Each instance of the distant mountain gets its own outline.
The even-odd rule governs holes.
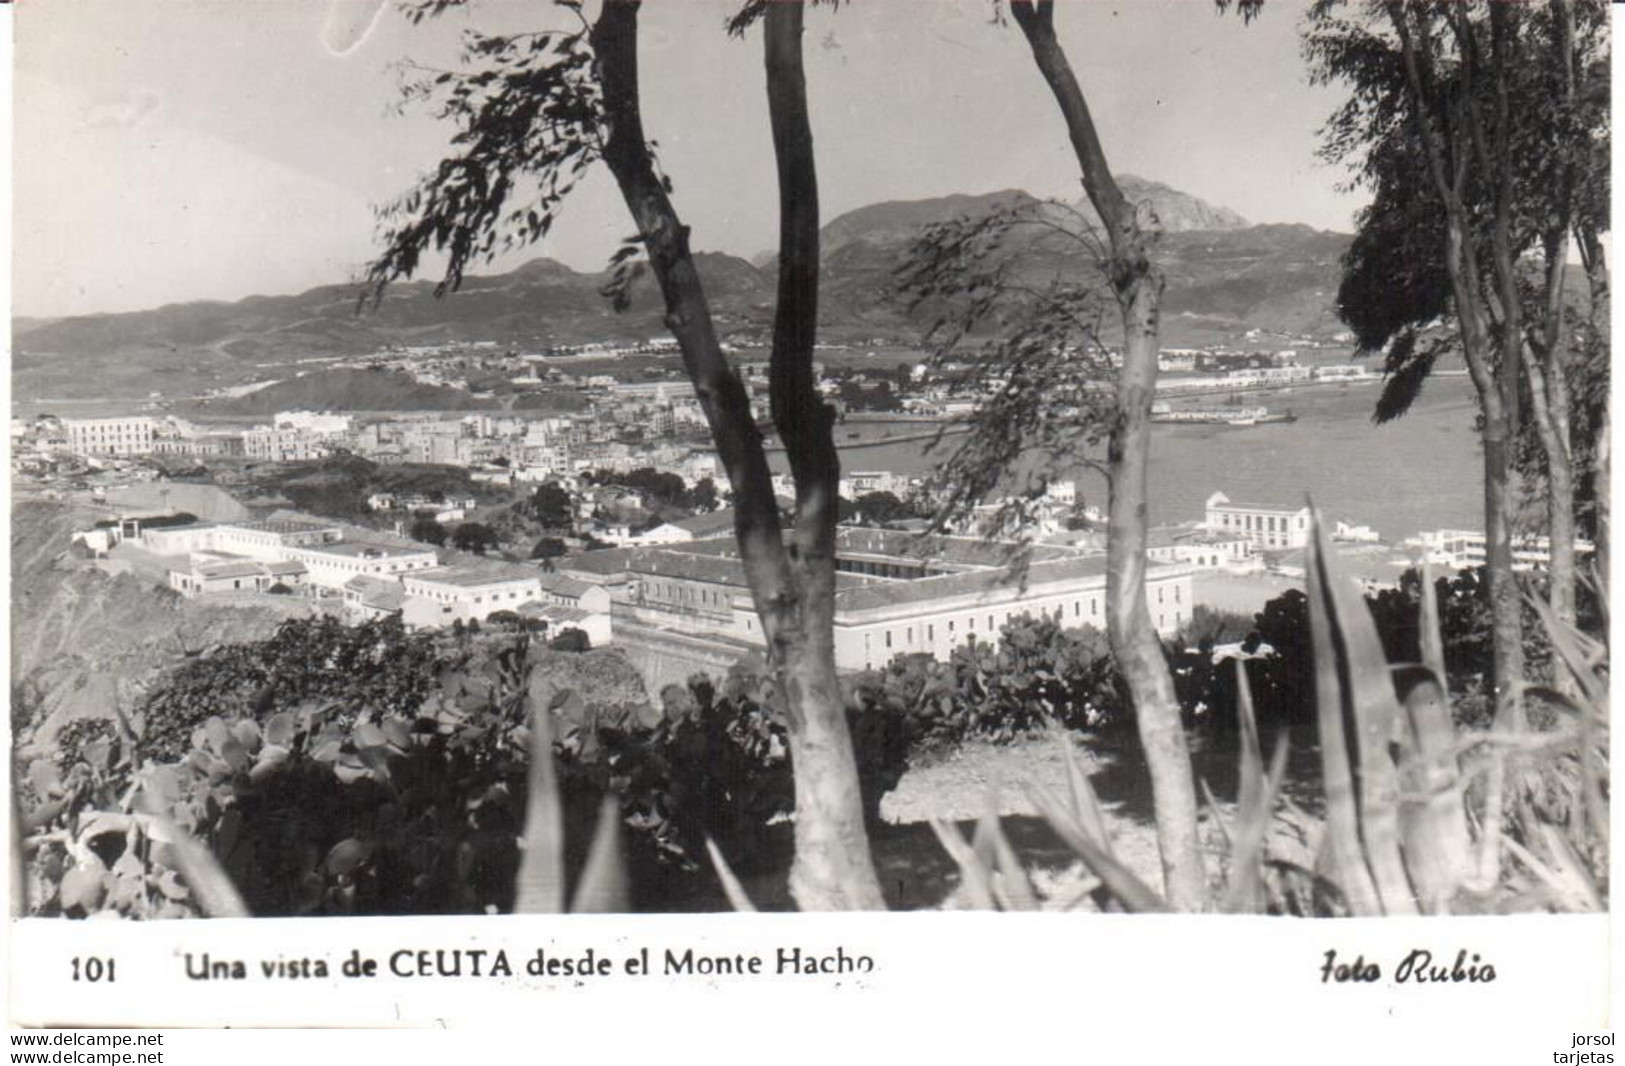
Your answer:
[[[485,341],[522,350],[600,340],[638,340],[666,334],[658,292],[647,274],[634,285],[629,310],[617,314],[602,293],[609,274],[581,272],[544,257],[502,275],[468,276],[460,290],[436,300],[429,280],[392,285],[377,305],[361,306],[355,285],[326,285],[295,295],[175,304],[137,313],[13,320],[13,387],[16,398],[146,397],[153,390],[174,398],[270,377],[286,384],[239,405],[245,413],[286,396],[290,406],[315,384],[295,380],[298,360],[370,353],[386,347]],[[1297,226],[1254,226],[1235,213],[1159,183],[1124,175],[1120,182],[1131,199],[1148,205],[1162,226],[1156,253],[1167,276],[1165,337],[1172,344],[1232,338],[1250,329],[1328,335],[1341,329],[1331,312],[1340,256],[1350,238]],[[837,342],[883,337],[905,344],[918,336],[922,322],[909,319],[893,287],[894,272],[916,237],[930,224],[1037,200],[1020,189],[874,204],[838,216],[824,225],[820,319],[825,339]],[[745,342],[765,338],[772,322],[775,282],[773,255],[752,261],[712,251],[695,255],[721,333]],[[1093,270],[1071,241],[1035,238],[1023,248],[1024,268],[1038,275]],[[396,395],[394,384],[323,380],[345,402]],[[404,396],[400,399],[455,405],[456,396]],[[1088,221],[1095,216],[1081,203],[1072,207]],[[1062,207],[1039,208],[1075,218]]]

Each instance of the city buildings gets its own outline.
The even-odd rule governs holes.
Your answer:
[[[900,653],[922,653],[945,659],[955,647],[971,639],[997,644],[1004,626],[1016,617],[1047,615],[1068,626],[1105,625],[1105,558],[1101,555],[1038,544],[1023,580],[1006,567],[1006,547],[961,537],[921,538],[885,530],[842,526],[838,534],[835,604],[835,650],[838,669],[857,670],[882,666]],[[765,646],[754,606],[731,537],[633,552],[626,561],[627,584],[615,597],[612,610],[618,641],[630,641],[658,680],[678,678],[697,663],[704,644],[740,652]],[[1154,627],[1165,634],[1175,632],[1191,617],[1191,567],[1156,565],[1147,574],[1147,601]]]
[[[1259,548],[1268,550],[1300,548],[1308,544],[1310,511],[1307,505],[1294,508],[1268,504],[1233,502],[1224,492],[1215,492],[1207,499],[1205,526],[1210,532],[1243,538]]]
[[[125,456],[151,454],[155,432],[155,423],[149,416],[88,419],[62,419],[61,424],[66,436],[68,449],[74,454],[84,456]]]

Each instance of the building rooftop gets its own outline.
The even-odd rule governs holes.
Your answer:
[[[628,572],[644,576],[663,576],[713,583],[741,589],[748,588],[742,561],[736,557],[689,553],[676,548],[650,548],[636,551],[626,565]],[[887,580],[864,575],[836,573],[836,590]]]
[[[1002,588],[1017,589],[1018,583],[1012,573],[1002,570],[982,570],[924,578],[910,581],[889,582],[836,591],[836,612],[880,609],[964,596],[982,594]],[[1027,590],[1054,584],[1072,584],[1104,578],[1107,567],[1105,556],[1095,556],[1032,564],[1027,571]]]
[[[1010,545],[974,537],[933,534],[924,535],[908,532],[853,526],[841,526],[837,532],[837,553],[846,556],[895,557],[931,563],[942,567],[999,569],[1007,565]],[[1030,559],[1035,563],[1078,557],[1080,553],[1072,548],[1055,545],[1033,544]]]
[[[399,581],[368,575],[357,575],[344,584],[346,591],[358,593],[362,605],[371,608],[392,611],[401,609],[405,598],[405,590]]]
[[[590,612],[583,609],[564,605],[550,604],[531,601],[515,607],[516,613],[523,616],[540,618],[560,622],[578,622],[591,617]]]
[[[628,563],[635,550],[630,548],[613,548],[583,552],[567,556],[556,561],[555,565],[560,570],[606,577],[624,574]]]
[[[318,546],[312,546],[306,549],[328,555],[355,558],[386,558],[417,554],[436,554],[432,546],[414,543],[408,546],[372,540],[346,540]]]
[[[403,579],[450,586],[471,587],[517,581],[537,581],[540,575],[534,568],[517,564],[487,561],[439,567],[401,575]]]
[[[293,534],[340,530],[339,524],[335,522],[308,521],[301,519],[282,519],[274,518],[233,522],[229,523],[232,527],[281,534]]]
[[[723,533],[732,533],[734,528],[735,512],[733,508],[726,508],[710,513],[695,516],[669,523],[688,532],[696,538],[710,537]]]
[[[550,594],[577,599],[596,586],[586,582],[556,572],[554,573],[543,573],[539,575],[542,588]]]
[[[245,562],[225,562],[204,564],[197,567],[197,572],[204,577],[212,579],[257,576],[267,573],[262,563],[251,561]]]
[[[1217,509],[1256,511],[1295,515],[1308,509],[1309,505],[1305,502],[1294,505],[1271,502],[1241,501],[1230,499],[1222,493],[1216,493],[1208,499],[1207,506]]]

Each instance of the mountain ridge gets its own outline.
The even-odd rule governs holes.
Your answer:
[[[239,299],[173,302],[153,309],[55,318],[13,319],[13,392],[18,398],[85,395],[98,388],[122,395],[184,395],[255,380],[257,367],[286,366],[301,359],[362,355],[385,348],[487,342],[522,351],[599,340],[634,340],[665,335],[659,291],[647,274],[632,286],[630,306],[617,314],[602,293],[610,272],[580,271],[544,255],[500,274],[468,275],[458,291],[436,300],[433,280],[397,282],[358,314],[360,285],[328,282],[294,294],[252,294]],[[1297,224],[1252,224],[1240,215],[1160,183],[1125,174],[1119,179],[1130,198],[1147,204],[1162,224],[1156,253],[1168,277],[1168,308],[1243,331],[1254,328],[1328,332],[1340,329],[1331,314],[1338,259],[1350,238]],[[897,265],[923,227],[953,218],[1041,200],[1018,188],[909,200],[882,201],[842,213],[823,225],[821,331],[834,342],[883,337],[905,345],[920,332],[890,284]],[[770,329],[776,289],[772,254],[753,261],[724,251],[695,253],[720,334],[739,343],[760,344]],[[1088,269],[1051,249],[1051,269]],[[1095,217],[1083,204],[1071,204],[1088,221]]]

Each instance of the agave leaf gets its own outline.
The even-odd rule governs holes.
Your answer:
[[[9,861],[10,915],[14,918],[20,918],[28,913],[27,884],[24,872],[26,868],[23,855],[22,836],[24,821],[17,803],[16,793],[14,789],[10,795],[9,842]]]
[[[1213,823],[1218,830],[1223,839],[1227,853],[1233,852],[1233,843],[1230,831],[1222,814],[1218,801],[1206,779],[1198,777],[1198,784],[1203,794],[1204,800],[1208,807]]]
[[[162,847],[162,861],[180,874],[203,913],[208,917],[229,918],[244,918],[252,916],[230,877],[210,850],[185,832],[168,825],[167,819],[155,815],[154,820],[164,826],[171,838]]]
[[[1432,671],[1439,684],[1444,687],[1448,682],[1443,645],[1443,631],[1434,576],[1431,564],[1423,562],[1421,576],[1420,639],[1423,666]]]
[[[1088,832],[1091,838],[1106,855],[1110,856],[1114,854],[1103,813],[1096,794],[1078,762],[1075,749],[1069,737],[1063,731],[1055,730],[1054,734],[1061,751],[1067,774],[1071,814],[1077,824]]]
[[[1328,856],[1355,915],[1416,914],[1418,909],[1402,861],[1398,828],[1398,775],[1389,749],[1398,739],[1402,719],[1382,647],[1364,600],[1328,546],[1323,519],[1317,509],[1312,512],[1308,575],[1311,629],[1314,650],[1318,715],[1327,803]]]
[[[990,787],[989,799],[993,801],[990,805],[994,813],[992,822],[986,816],[978,820],[971,835],[971,847],[979,862],[986,868],[991,871],[996,869],[997,859],[992,833],[996,827],[997,805]]]
[[[1510,835],[1505,835],[1502,840],[1503,846],[1547,887],[1561,908],[1568,911],[1590,911],[1600,909],[1597,895],[1587,876],[1575,877],[1575,871],[1567,870],[1556,864],[1549,865],[1541,860]]]
[[[978,831],[985,825],[992,846],[997,874],[996,888],[1002,888],[1006,908],[1012,910],[1037,910],[1039,905],[1030,880],[1003,830],[999,819],[996,793],[990,789],[987,801],[987,808]]]
[[[1028,793],[1036,807],[1066,844],[1074,850],[1103,884],[1107,892],[1128,911],[1145,913],[1164,913],[1170,910],[1167,904],[1131,871],[1100,846],[1078,822],[1058,798],[1040,786],[1029,786]]]
[[[1244,660],[1236,659],[1235,663],[1238,697],[1238,716],[1240,728],[1240,741],[1237,806],[1241,812],[1257,809],[1264,783],[1262,751],[1249,679]]]
[[[621,814],[619,800],[613,795],[607,795],[601,803],[597,824],[584,869],[573,896],[570,911],[574,913],[622,913],[628,910],[628,880],[621,844]]]
[[[1430,667],[1395,668],[1392,675],[1404,706],[1404,727],[1401,744],[1400,777],[1400,831],[1405,863],[1424,910],[1438,911],[1473,877],[1474,861],[1462,793],[1463,786],[1448,699],[1438,678]]]
[[[1595,666],[1603,652],[1599,644],[1591,638],[1559,620],[1545,601],[1529,595],[1527,599],[1539,616],[1549,641],[1585,700],[1593,706],[1603,706],[1607,698],[1607,687]]]
[[[705,841],[708,854],[724,890],[725,895],[735,911],[753,913],[757,910],[719,849],[708,835]]]
[[[1265,908],[1262,861],[1267,833],[1272,821],[1276,797],[1284,780],[1288,750],[1287,737],[1283,734],[1277,738],[1267,775],[1257,770],[1257,779],[1252,788],[1243,790],[1244,800],[1238,802],[1235,837],[1231,853],[1230,880],[1220,906],[1226,913],[1261,913]]]
[[[548,697],[552,690],[551,684],[539,670],[533,673],[526,699],[530,730],[527,804],[524,834],[524,849],[517,878],[515,913],[559,913],[564,909],[565,893],[563,862],[563,813],[553,755],[551,717]]]
[[[929,823],[939,841],[958,866],[961,873],[961,889],[967,904],[974,909],[996,909],[996,903],[992,889],[992,872],[961,835],[957,827],[938,818],[932,818]]]

